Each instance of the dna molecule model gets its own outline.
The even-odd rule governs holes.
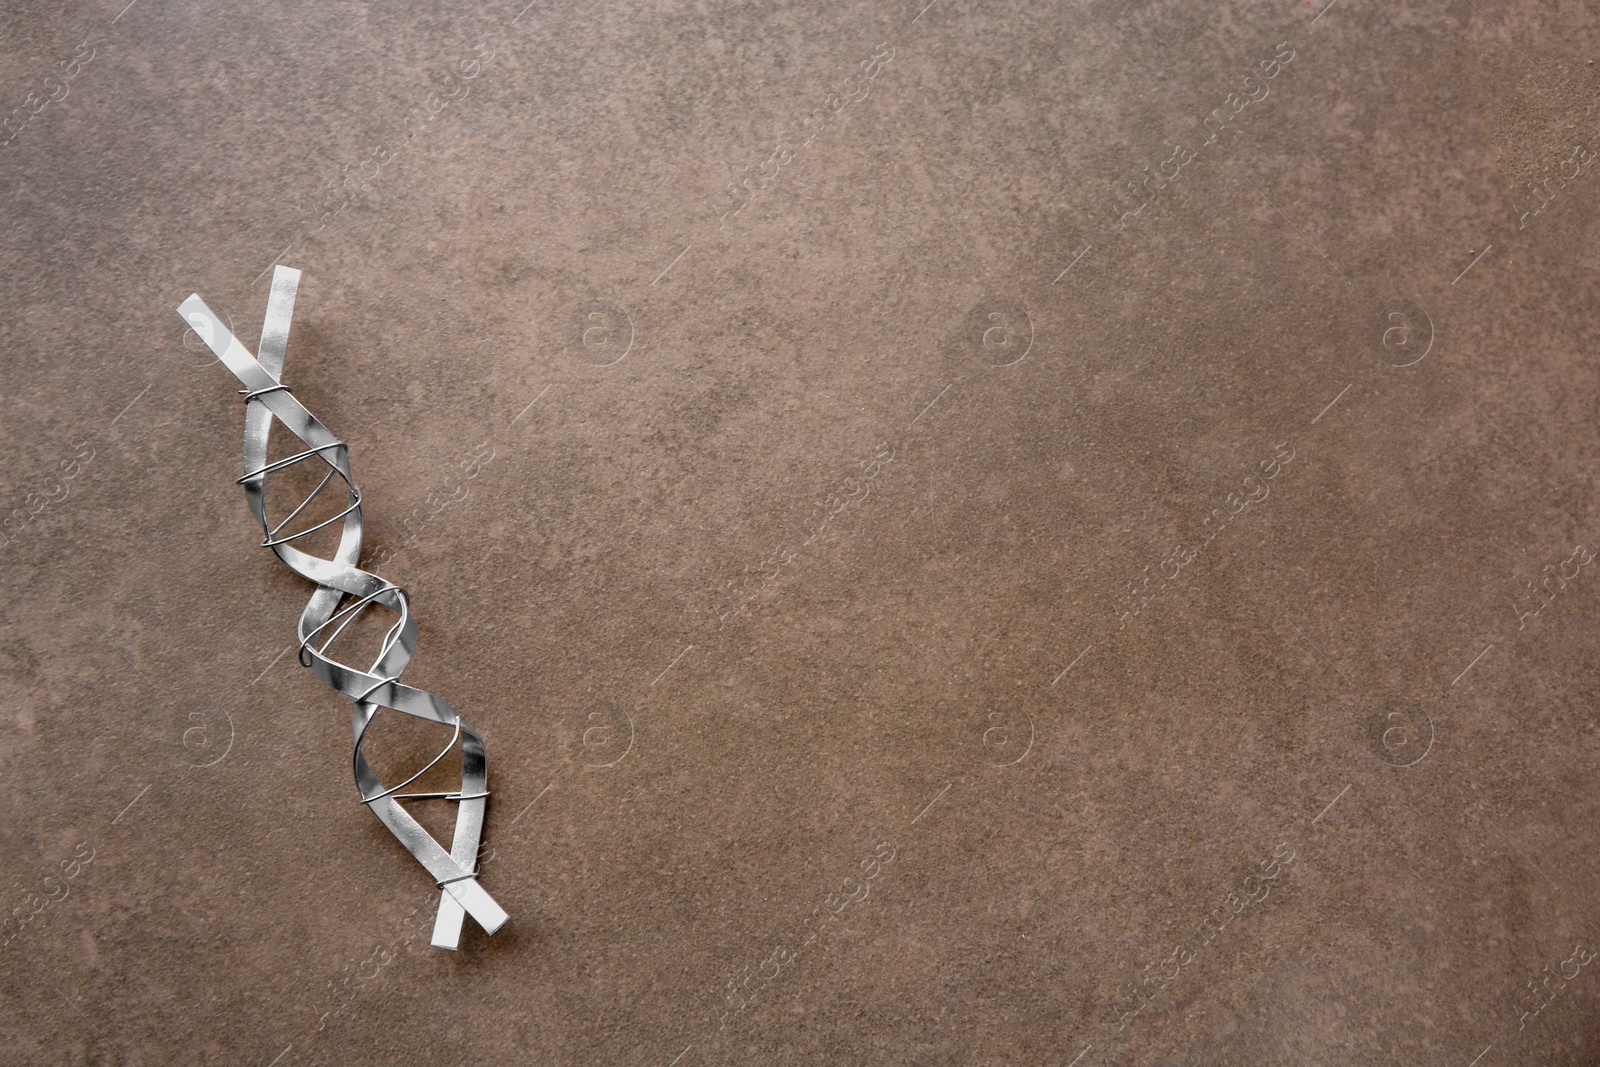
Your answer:
[[[253,356],[196,294],[178,306],[178,313],[244,387],[243,485],[250,509],[266,534],[261,542],[292,570],[317,585],[298,622],[299,661],[330,687],[352,699],[353,773],[361,803],[367,806],[434,878],[441,897],[431,940],[435,947],[457,950],[466,914],[492,935],[509,917],[477,881],[476,863],[488,794],[484,742],[445,700],[399,681],[418,641],[405,590],[358,567],[362,543],[361,495],[351,472],[348,449],[280,383],[300,271],[278,264],[273,275],[258,353]],[[451,728],[451,740],[432,760],[399,784],[386,789],[363,754],[363,742],[378,712],[386,708]],[[363,613],[376,605],[394,611],[396,620],[383,635],[371,665],[362,670],[330,656],[328,647]],[[319,484],[277,524],[267,517],[267,477],[302,463],[323,464],[329,469]],[[402,807],[402,801],[443,800],[457,804],[453,838],[448,852]],[[455,792],[399,793],[460,746],[461,786]],[[330,486],[343,496],[343,510],[291,533],[283,530]],[[297,547],[293,542],[341,522],[333,558],[322,558]],[[269,463],[268,442],[274,418],[305,445],[303,450]]]

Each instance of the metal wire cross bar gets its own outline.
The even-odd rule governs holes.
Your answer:
[[[243,484],[250,509],[266,534],[262,543],[290,568],[317,585],[299,620],[300,662],[331,687],[352,699],[353,767],[359,797],[432,876],[441,896],[432,938],[435,947],[457,949],[466,914],[492,935],[509,917],[476,880],[476,862],[488,793],[484,742],[443,699],[398,681],[416,646],[417,636],[405,590],[358,567],[362,538],[361,496],[351,473],[348,450],[279,382],[300,271],[279,265],[274,272],[258,354],[253,356],[197,295],[191,295],[176,310],[244,386]],[[386,789],[362,752],[363,741],[378,712],[386,708],[452,728],[452,740],[433,760],[395,787]],[[394,611],[398,619],[385,633],[372,664],[363,671],[329,656],[328,648],[355,618],[374,605]],[[306,498],[275,525],[268,519],[266,501],[267,478],[303,462],[320,462],[330,469]],[[401,805],[400,800],[443,799],[457,804],[454,836],[448,853]],[[397,793],[444,758],[460,742],[462,783],[457,792],[406,794]],[[290,535],[279,534],[337,476],[343,482],[346,504],[340,513]],[[321,558],[289,543],[342,521],[333,558]],[[268,437],[274,418],[307,447],[286,458],[268,463]],[[333,624],[332,636],[317,640]]]

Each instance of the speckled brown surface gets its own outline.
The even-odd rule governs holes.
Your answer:
[[[14,916],[0,947],[0,1064],[1075,1064],[1597,1064],[1597,733],[1597,315],[1600,13],[1581,2],[1022,3],[445,3],[9,4],[0,20],[0,181],[0,429],[6,533],[0,636],[0,887]],[[488,738],[492,798],[481,871],[512,923],[449,954],[426,946],[436,890],[353,795],[346,705],[285,655],[308,587],[263,551],[237,486],[241,412],[234,386],[172,310],[196,290],[254,347],[273,261],[304,270],[285,379],[352,450],[377,569],[411,590],[422,642],[406,679],[441,693]],[[437,738],[392,736],[390,756]]]

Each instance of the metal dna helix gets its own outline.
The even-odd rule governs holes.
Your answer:
[[[478,883],[475,868],[488,793],[484,742],[445,700],[399,681],[418,641],[405,590],[358,567],[362,541],[361,495],[352,475],[347,445],[333,436],[280,381],[300,271],[279,265],[275,268],[257,356],[253,356],[196,294],[179,304],[178,313],[244,386],[243,484],[250,509],[264,530],[263,544],[295,572],[317,585],[298,622],[299,661],[330,687],[352,699],[353,771],[360,798],[435,879],[441,895],[431,943],[439,948],[458,949],[465,915],[470,914],[486,933],[493,934],[509,916]],[[396,786],[385,788],[363,753],[363,743],[378,712],[386,708],[452,728],[452,739],[431,761]],[[384,634],[372,664],[363,671],[329,656],[329,647],[358,617],[376,605],[393,611],[397,619]],[[275,524],[268,517],[266,495],[267,476],[306,462],[325,464],[329,471],[301,503]],[[412,800],[444,800],[457,804],[453,840],[447,852],[401,805]],[[460,745],[461,789],[446,793],[399,793]],[[287,534],[284,529],[331,484],[338,493],[341,481],[347,506],[331,517]],[[292,542],[341,522],[334,558],[326,559],[303,551]],[[306,446],[304,450],[269,463],[268,440],[274,418]]]

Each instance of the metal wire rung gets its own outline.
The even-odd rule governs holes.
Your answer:
[[[242,395],[243,401],[248,404],[251,400],[257,399],[261,395],[277,391],[280,391],[293,394],[292,388],[285,385],[279,384],[258,390],[238,390]]]
[[[410,784],[436,765],[453,750],[461,735],[462,721],[458,715],[454,723],[454,731],[452,737],[445,747],[431,760],[419,770],[404,781],[389,789],[369,797],[363,796],[360,802],[364,805],[369,805],[374,802],[391,796],[398,790]],[[375,712],[373,716],[368,718],[355,742],[353,753],[353,760],[359,757],[367,729],[375,716]],[[379,684],[387,684],[388,679]]]
[[[276,461],[236,479],[236,484],[242,484],[248,481],[285,468],[312,456],[333,448],[345,448],[345,442],[339,441],[334,441],[325,445],[315,446],[295,455]]]

